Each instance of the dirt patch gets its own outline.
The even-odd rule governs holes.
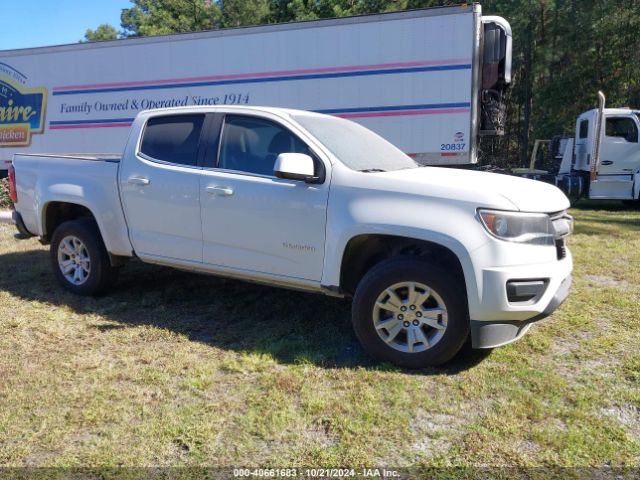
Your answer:
[[[601,286],[611,288],[617,288],[625,290],[629,288],[630,284],[624,280],[619,280],[612,277],[607,276],[595,275],[585,275],[584,279],[588,281],[591,286]]]
[[[411,447],[412,450],[420,454],[422,458],[428,459],[432,459],[436,454],[448,451],[452,444],[447,438],[432,438],[427,436],[414,443]]]
[[[412,426],[412,430],[416,432],[418,439],[411,445],[411,449],[425,459],[431,459],[440,453],[445,452],[449,449],[452,443],[452,437],[461,432],[463,424],[466,422],[462,415],[457,416],[441,413],[432,413],[421,410],[416,416],[415,422]]]
[[[37,450],[32,452],[23,459],[21,464],[16,465],[14,466],[27,467],[40,467],[43,465],[51,464],[63,452],[59,451],[53,451]],[[6,467],[7,465],[2,466]]]
[[[624,405],[616,405],[605,408],[601,411],[604,415],[615,420],[632,436],[636,438],[640,436],[640,409],[634,405],[626,404]]]
[[[518,451],[525,453],[530,457],[534,457],[538,455],[542,449],[540,445],[536,442],[532,440],[528,439],[520,442],[518,446]]]
[[[612,324],[611,320],[604,318],[594,319],[593,325],[585,325],[583,329],[574,331],[568,337],[555,338],[550,351],[556,359],[555,372],[565,379],[573,381],[582,376],[597,378],[603,380],[615,377],[615,369],[619,366],[620,360],[616,355],[594,357],[587,354],[590,348],[584,344],[595,339],[604,332],[608,331]]]
[[[325,420],[319,422],[314,428],[307,429],[304,435],[305,443],[314,447],[327,448],[337,445],[340,441],[340,436],[334,432],[329,421]]]
[[[554,417],[547,417],[542,423],[544,427],[555,432],[567,432],[568,428],[566,423],[563,419]]]
[[[553,340],[552,352],[557,355],[563,356],[572,354],[580,348],[582,343],[593,339],[610,329],[613,325],[612,320],[605,317],[597,317],[592,319],[592,322],[585,323],[578,329],[567,332],[563,337],[555,337]]]

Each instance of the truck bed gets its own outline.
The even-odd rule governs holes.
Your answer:
[[[121,156],[114,154],[68,154],[17,154],[12,158],[16,176],[17,196],[16,210],[20,212],[27,230],[33,235],[42,236],[47,234],[45,224],[41,221],[50,201],[63,202],[80,205],[93,205],[93,212],[110,252],[121,255],[131,255],[131,247],[127,237],[127,231],[119,196],[118,177]]]

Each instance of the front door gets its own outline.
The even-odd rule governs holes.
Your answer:
[[[203,243],[203,263],[241,270],[316,281],[320,281],[322,275],[329,182],[314,184],[276,178],[272,172],[277,154],[290,152],[311,154],[317,162],[317,168],[323,171],[326,167],[302,140],[280,123],[258,116],[227,114],[224,120],[216,168],[202,170],[200,191]]]
[[[200,214],[200,180],[201,168],[197,166],[200,137],[205,118],[204,114],[151,117],[145,127],[139,153],[122,163],[119,177],[122,202],[129,230],[130,239],[137,255],[142,258],[171,259],[192,262],[202,262],[202,236]]]
[[[601,150],[601,160],[598,172],[599,175],[631,175],[637,171],[640,166],[640,147],[638,130],[638,126],[634,117],[630,114],[629,116],[612,116],[606,118],[606,125]]]

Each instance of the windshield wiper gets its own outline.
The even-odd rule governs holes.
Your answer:
[[[375,168],[370,168],[372,169],[366,169],[359,170],[357,171],[367,173],[380,172],[386,172],[386,170]]]

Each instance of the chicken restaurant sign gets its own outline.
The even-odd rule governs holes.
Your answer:
[[[26,87],[27,77],[10,66],[0,62],[0,147],[30,146],[32,134],[39,134],[43,132],[44,126],[47,96],[47,88],[30,88]]]

